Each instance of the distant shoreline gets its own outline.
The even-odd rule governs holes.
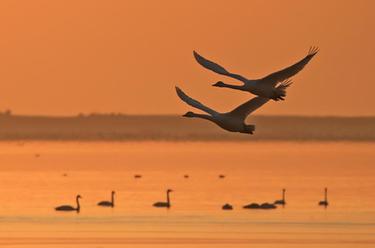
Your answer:
[[[371,142],[375,141],[375,117],[318,117],[296,116],[251,116],[247,122],[256,125],[255,135],[248,135],[225,132],[215,125],[203,120],[182,118],[176,115],[144,115],[100,114],[84,115],[67,117],[49,116],[28,116],[0,114],[0,141],[25,141],[30,140],[51,141],[55,140],[60,141],[245,141],[354,141]]]

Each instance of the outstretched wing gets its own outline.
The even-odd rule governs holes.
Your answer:
[[[213,115],[217,114],[217,112],[208,107],[204,105],[198,101],[190,97],[183,92],[180,88],[176,86],[176,88],[175,86],[176,92],[180,99],[189,105],[196,108],[201,110],[211,115]]]
[[[270,85],[274,87],[276,86],[276,84],[289,78],[295,75],[304,68],[313,57],[318,53],[319,49],[316,47],[311,47],[309,50],[308,54],[303,59],[296,63],[282,70],[273,73],[261,79],[260,80],[261,83],[265,83]]]
[[[202,66],[207,69],[217,73],[223,75],[234,78],[241,81],[245,83],[248,81],[247,79],[240,75],[228,72],[227,70],[218,64],[209,60],[208,60],[200,55],[195,51],[193,51],[194,56],[197,62]]]
[[[253,98],[239,106],[230,112],[229,111],[230,114],[242,119],[245,120],[247,116],[259,108],[270,100],[269,98],[257,97],[255,97]]]

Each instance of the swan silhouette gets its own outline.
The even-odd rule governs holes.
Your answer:
[[[283,207],[286,203],[285,198],[286,189],[282,189],[282,198],[281,200],[277,200],[273,203],[279,205],[283,205]]]
[[[168,189],[166,192],[167,197],[167,201],[165,202],[157,202],[153,204],[154,207],[163,208],[161,207],[165,208],[169,208],[171,207],[170,198],[170,193],[174,191],[170,190],[172,189]]]
[[[329,204],[328,201],[327,193],[328,195],[328,190],[326,187],[324,190],[324,200],[321,201],[317,204],[320,206],[324,206],[325,208],[328,207]]]
[[[256,203],[253,203],[243,206],[244,209],[274,209],[278,207],[274,204],[272,204],[267,202],[265,203],[260,204]]]
[[[222,208],[224,210],[233,210],[233,206],[227,203],[223,205]]]
[[[114,201],[115,191],[112,191],[111,194],[111,201],[102,201],[97,204],[98,206],[107,207],[112,207],[112,209],[115,205]]]
[[[201,110],[209,114],[200,114],[194,113],[190,111],[183,115],[185,117],[194,118],[194,117],[208,120],[216,124],[225,130],[232,132],[237,132],[244,133],[253,134],[255,127],[254,125],[246,125],[245,122],[246,117],[260,107],[269,101],[269,99],[261,97],[256,97],[248,101],[229,112],[224,113],[220,113],[204,105],[198,101],[191,98],[184,93],[180,88],[176,87],[176,91],[181,100],[193,107]]]
[[[275,100],[276,101],[283,100],[286,95],[286,89],[291,85],[291,81],[285,81],[295,75],[304,68],[313,57],[318,53],[319,49],[316,47],[311,47],[307,55],[302,59],[296,63],[288,67],[281,70],[268,75],[268,76],[258,79],[251,80],[244,77],[238,74],[232,73],[228,71],[224,68],[218,64],[207,59],[200,55],[196,51],[192,51],[197,62],[202,66],[207,69],[222,75],[236,79],[242,82],[244,85],[236,85],[226,84],[221,81],[217,82],[212,86],[230,88],[249,92],[259,96]]]
[[[79,199],[83,198],[79,195],[76,196],[76,201],[77,207],[75,208],[69,205],[65,205],[59,206],[54,209],[57,211],[74,211],[79,212],[80,210],[80,206]]]

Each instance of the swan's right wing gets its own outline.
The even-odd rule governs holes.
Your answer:
[[[207,59],[200,55],[195,51],[193,51],[194,56],[197,62],[202,66],[207,69],[217,73],[223,75],[234,78],[245,83],[248,81],[247,79],[240,75],[228,72],[225,68],[214,62]]]
[[[180,88],[176,86],[176,88],[175,86],[176,92],[180,99],[189,105],[193,107],[201,110],[211,115],[216,115],[217,113],[217,112],[210,108],[204,105],[198,101],[190,97],[183,92]]]
[[[243,120],[245,120],[247,116],[262,106],[270,100],[269,98],[257,97],[255,97],[253,98],[239,106],[230,112],[229,113],[234,116]]]
[[[268,84],[272,86],[273,87],[275,87],[278,83],[290,78],[295,75],[305,67],[314,56],[318,53],[319,49],[316,47],[311,47],[307,55],[302,59],[296,63],[290,66],[279,71],[273,73],[261,79],[260,80],[261,83]]]

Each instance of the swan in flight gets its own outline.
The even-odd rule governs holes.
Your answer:
[[[113,208],[115,204],[114,203],[114,199],[115,191],[112,191],[111,194],[111,201],[102,201],[97,204],[98,206],[107,207],[111,207]]]
[[[76,201],[77,207],[75,208],[69,205],[65,205],[59,206],[54,209],[57,211],[75,211],[79,212],[80,210],[80,206],[79,199],[81,198],[83,198],[79,195],[76,196]]]
[[[165,202],[157,202],[153,204],[154,207],[158,207],[158,208],[162,207],[169,208],[171,207],[170,201],[170,197],[169,194],[174,191],[170,190],[172,189],[168,189],[166,193],[167,195],[167,201]]]
[[[233,85],[224,83],[220,81],[212,85],[214,86],[230,88],[249,92],[259,96],[272,99],[276,101],[280,100],[284,100],[286,96],[286,90],[291,84],[291,82],[286,80],[295,75],[304,68],[313,57],[318,53],[319,49],[316,47],[311,47],[307,55],[302,59],[296,63],[288,67],[276,72],[270,74],[262,78],[258,79],[248,79],[238,74],[232,73],[228,71],[223,67],[216,63],[205,58],[200,55],[195,51],[193,51],[194,56],[197,62],[202,66],[207,69],[222,75],[236,79],[242,82],[244,85]]]
[[[176,91],[181,100],[193,107],[201,110],[209,114],[200,114],[194,113],[190,111],[183,115],[185,117],[193,118],[195,117],[205,119],[215,123],[216,124],[227,131],[244,133],[253,134],[255,127],[254,125],[246,125],[245,122],[246,117],[254,111],[269,101],[269,99],[261,97],[256,97],[248,101],[229,112],[224,113],[220,113],[204,105],[198,101],[191,98],[183,92],[180,88],[176,87]]]

